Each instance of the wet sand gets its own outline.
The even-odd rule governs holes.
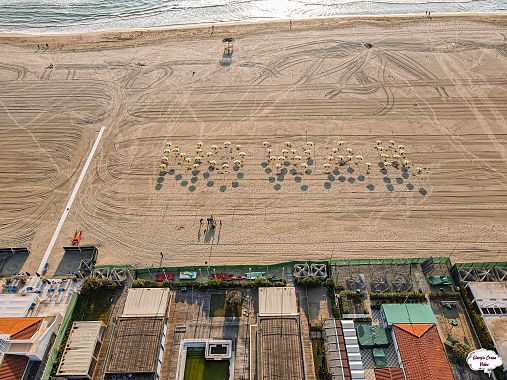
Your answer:
[[[55,36],[25,36],[5,35],[0,38],[0,114],[0,163],[0,247],[30,247],[32,252],[23,269],[31,271],[37,268],[101,125],[107,129],[50,258],[55,268],[76,230],[84,230],[83,243],[99,246],[98,264],[158,266],[163,251],[162,265],[264,263],[306,259],[450,256],[453,261],[503,260],[506,252],[507,230],[506,190],[507,42],[507,17],[482,15],[433,17],[432,21],[419,17],[325,19],[293,22],[291,31],[287,22],[224,25],[213,28],[208,26],[173,30],[131,31]],[[221,175],[204,168],[195,176],[180,166],[162,176],[158,167],[167,141],[193,155],[197,141],[207,150],[226,141],[241,145],[246,154],[243,167]],[[286,175],[278,176],[268,170],[262,142],[268,140],[279,153],[287,140],[301,153],[309,140],[314,143],[309,174],[292,174],[290,163]],[[406,173],[390,166],[386,171],[377,165],[382,161],[374,148],[376,139],[403,145],[412,163]],[[373,164],[369,174],[363,162],[334,168],[335,173],[325,174],[326,157],[340,141]],[[212,235],[199,234],[199,220],[212,214],[223,223]],[[232,56],[224,56],[223,37],[234,37]],[[221,147],[218,161],[233,161],[231,154]],[[429,168],[417,174],[416,167]]]

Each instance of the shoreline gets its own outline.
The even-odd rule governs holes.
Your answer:
[[[87,43],[94,42],[123,42],[131,40],[151,40],[151,36],[162,37],[195,37],[201,34],[210,37],[210,28],[214,27],[214,35],[233,34],[238,36],[251,33],[262,32],[269,28],[276,30],[289,30],[288,25],[292,21],[292,29],[301,30],[310,28],[323,29],[345,26],[358,22],[376,24],[382,27],[389,27],[389,23],[393,22],[397,25],[416,21],[423,22],[427,20],[424,14],[412,14],[374,15],[360,15],[326,16],[311,18],[289,19],[260,19],[256,21],[238,21],[214,23],[204,23],[129,29],[116,29],[70,33],[42,33],[38,34],[17,32],[0,32],[0,42],[13,42],[36,43],[42,40],[67,43],[77,39],[83,42],[85,37]],[[507,12],[496,12],[484,13],[464,12],[462,13],[446,13],[432,14],[431,21],[448,21],[454,19],[479,22],[507,24]]]

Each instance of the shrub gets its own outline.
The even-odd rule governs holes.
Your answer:
[[[296,280],[296,285],[301,286],[307,288],[312,288],[322,286],[323,284],[322,280],[319,279],[315,277],[304,277],[306,278]]]
[[[452,346],[452,350],[457,359],[462,362],[465,362],[468,355],[473,349],[465,343],[459,342]]]
[[[81,287],[81,292],[82,294],[86,294],[91,293],[100,289],[111,289],[111,290],[115,289],[119,286],[116,282],[108,280],[102,280],[95,277],[90,276],[85,279]]]
[[[428,295],[430,299],[458,299],[461,297],[459,292],[433,292]]]
[[[236,290],[233,290],[228,292],[225,298],[225,307],[228,314],[232,315],[236,315],[240,314],[240,311],[242,303],[242,295],[240,291]]]

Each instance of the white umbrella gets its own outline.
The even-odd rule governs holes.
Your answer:
[[[241,161],[239,160],[235,160],[234,163],[235,166],[237,166],[241,165]]]
[[[382,143],[381,140],[377,140],[376,143],[378,145],[380,145]]]
[[[203,145],[203,143],[201,142],[199,142],[195,145],[199,148],[201,148]]]
[[[216,166],[217,164],[218,163],[214,160],[210,160],[212,161],[209,161],[209,165],[212,166]]]
[[[391,145],[395,145],[395,141],[394,140],[390,140],[389,142]]]
[[[167,142],[166,145],[166,147],[171,147],[172,145],[172,143],[171,142]]]
[[[267,151],[266,151],[268,155],[272,155],[273,151],[273,149],[267,149]]]
[[[197,169],[201,166],[197,163],[195,163],[193,166],[194,169]]]
[[[282,152],[283,155],[286,155],[290,152],[286,149],[283,149]]]
[[[246,155],[246,153],[244,152],[240,152],[239,155],[241,157],[245,157]]]
[[[227,147],[225,148],[230,147],[231,143],[229,141],[225,141],[227,142],[224,142],[224,147]]]
[[[373,165],[369,162],[367,162],[364,164],[368,167],[371,167]]]
[[[332,152],[333,150],[333,153],[338,153],[339,151],[339,149],[337,148],[333,148]]]
[[[385,167],[389,167],[393,165],[389,162],[385,162],[384,165]]]
[[[171,153],[171,150],[169,149],[164,149],[164,153],[167,154]]]
[[[202,152],[203,152],[203,150],[199,148],[197,149],[196,150],[197,155],[198,154]]]
[[[328,156],[327,159],[329,161],[333,161],[334,159],[334,157],[332,156]]]
[[[168,161],[168,157],[165,156],[161,158],[162,163],[163,162],[167,162]]]
[[[194,159],[194,161],[199,162],[203,161],[202,160],[202,157],[198,156],[197,155]]]
[[[179,153],[180,149],[176,147],[175,148],[174,147],[172,151],[174,152],[172,153]]]
[[[311,153],[311,150],[308,149],[304,151],[305,154],[310,155],[311,155],[312,151]]]
[[[160,163],[160,168],[163,169],[167,168],[167,164],[162,163],[161,165]]]
[[[218,150],[218,146],[217,145],[213,145],[211,148],[214,150]]]
[[[278,159],[280,161],[285,161],[286,158],[283,156],[279,156]]]
[[[225,170],[229,168],[229,165],[226,163],[225,162],[222,166],[223,167],[221,168]]]
[[[345,144],[345,142],[340,140],[339,142],[338,140],[338,145],[340,146],[344,144]]]
[[[348,155],[346,156],[347,160],[348,161],[350,161],[354,158],[353,157],[352,155]]]
[[[213,152],[207,152],[207,156],[210,157],[213,155]]]
[[[308,168],[308,164],[304,163],[303,164],[302,162],[301,167],[305,169]]]
[[[302,159],[301,156],[295,156],[294,159],[298,161],[300,161]]]
[[[292,146],[292,143],[290,142],[285,142],[285,145],[289,148],[293,147]]]
[[[242,146],[240,145],[236,145],[236,150],[239,150],[237,151],[241,150]]]
[[[358,160],[363,160],[363,156],[359,155],[356,155],[355,159],[356,158]]]
[[[295,155],[297,152],[297,150],[296,149],[292,149],[290,150],[291,154]]]
[[[268,142],[263,142],[263,147],[267,148],[271,146],[272,145]]]
[[[314,146],[313,142],[309,141],[305,144],[308,146],[313,147]]]
[[[403,150],[405,149],[405,146],[404,145],[400,145],[399,144],[398,149]]]
[[[346,148],[346,151],[351,154],[353,153],[353,150],[350,148]]]
[[[282,165],[280,164],[276,164],[275,167],[278,171],[280,168],[282,168]]]

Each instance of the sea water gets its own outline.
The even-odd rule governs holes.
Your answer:
[[[494,12],[507,12],[507,0],[336,0],[0,0],[0,32],[49,33],[68,33],[137,28],[143,28],[212,23],[277,19],[297,19],[351,15],[363,15],[424,14],[427,10],[433,13]]]

